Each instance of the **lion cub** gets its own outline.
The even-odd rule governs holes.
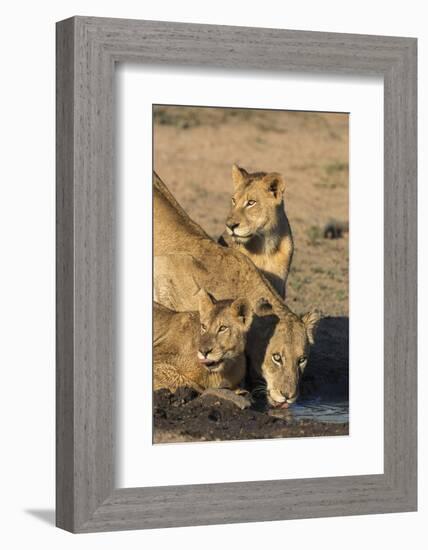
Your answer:
[[[209,293],[202,289],[198,292],[199,312],[177,312],[154,302],[154,389],[166,388],[174,392],[179,386],[189,386],[199,391],[209,388],[222,388],[236,390],[246,374],[246,363],[244,351],[246,343],[246,336],[252,322],[253,314],[250,306],[246,299],[241,299],[216,301]]]
[[[285,188],[284,178],[278,173],[270,173],[260,172],[250,173],[236,165],[232,166],[232,178],[234,186],[231,209],[226,221],[226,230],[220,238],[218,242],[224,246],[233,247],[250,258],[256,266],[267,278],[281,296],[285,299],[287,278],[290,268],[294,248],[293,239],[288,219],[284,209],[283,195]]]

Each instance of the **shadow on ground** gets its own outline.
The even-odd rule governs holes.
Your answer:
[[[25,512],[30,515],[52,526],[55,526],[55,510],[53,509],[29,509],[25,510]]]
[[[301,394],[302,398],[321,398],[322,400],[345,401],[349,399],[349,317],[326,317],[321,320],[316,336],[316,341],[312,349],[309,362],[302,379]]]

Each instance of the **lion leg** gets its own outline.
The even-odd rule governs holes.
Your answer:
[[[156,390],[164,388],[174,392],[180,387],[190,387],[196,390],[197,392],[202,393],[203,389],[199,384],[181,374],[174,365],[166,362],[159,362],[154,364],[154,368],[153,389]]]

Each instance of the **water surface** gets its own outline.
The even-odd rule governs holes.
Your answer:
[[[320,422],[343,423],[349,422],[349,401],[327,401],[319,399],[309,399],[307,400],[300,400],[296,403],[292,405],[287,409],[275,409],[270,411],[271,415],[290,420],[311,420]]]

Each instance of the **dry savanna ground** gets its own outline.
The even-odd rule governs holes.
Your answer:
[[[192,218],[216,239],[222,233],[232,191],[231,166],[235,162],[249,171],[276,171],[282,173],[286,179],[285,206],[295,239],[295,253],[291,272],[289,277],[287,303],[296,313],[302,313],[312,307],[317,307],[330,317],[348,317],[348,235],[338,239],[324,239],[323,228],[331,220],[348,222],[348,114],[278,111],[166,106],[155,106],[153,122],[154,132],[154,168]]]

